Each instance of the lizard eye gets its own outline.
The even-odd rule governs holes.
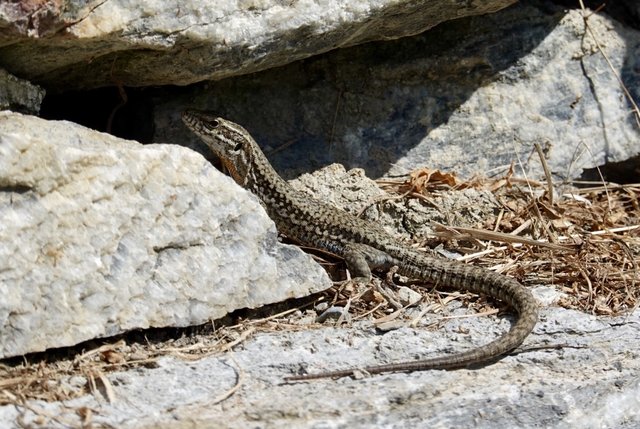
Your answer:
[[[233,149],[233,151],[237,152],[241,150],[243,146],[243,144],[244,143],[240,142],[238,143],[237,143]]]
[[[214,120],[209,121],[212,128],[218,128],[220,124],[220,122],[219,121],[214,119]]]

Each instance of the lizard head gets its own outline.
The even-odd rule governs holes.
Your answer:
[[[232,122],[205,112],[187,110],[182,115],[182,119],[186,126],[202,139],[214,154],[219,157],[221,161],[232,177],[237,183],[243,186],[246,184],[254,156],[260,150],[250,134],[242,127]]]

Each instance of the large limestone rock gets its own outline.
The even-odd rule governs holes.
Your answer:
[[[326,273],[298,248],[278,244],[275,228],[254,198],[212,167],[203,157],[185,148],[166,144],[143,145],[119,139],[67,122],[54,122],[2,111],[0,121],[0,358],[69,345],[138,328],[194,325],[220,317],[235,309],[258,306],[305,295],[331,286]]]
[[[68,88],[87,88],[120,84],[134,86],[169,84],[184,84],[248,73],[278,66],[333,49],[374,40],[392,39],[418,33],[447,20],[495,11],[512,4],[516,0],[488,0],[480,2],[462,2],[451,0],[383,0],[327,1],[231,0],[211,2],[206,0],[172,1],[158,0],[135,2],[125,0],[95,1],[84,2],[67,1],[0,3],[0,47],[0,64],[16,75],[57,89]]]

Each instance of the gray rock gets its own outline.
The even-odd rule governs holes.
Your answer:
[[[41,88],[26,81],[18,78],[8,73],[4,69],[0,68],[0,110],[12,110],[24,113],[36,114],[40,111],[40,106],[45,95],[45,91]]]
[[[336,322],[342,319],[347,322],[351,320],[351,315],[346,311],[344,307],[332,306],[325,310],[320,315],[316,317],[314,321],[317,323],[322,323],[326,322],[330,320]]]
[[[393,195],[385,193],[375,182],[364,175],[364,171],[358,168],[347,171],[341,164],[333,164],[314,172],[305,174],[289,182],[294,188],[306,192],[313,197],[329,203],[345,211],[373,222],[381,224],[390,234],[406,238],[424,237],[434,232],[433,225],[439,223],[453,226],[476,227],[481,220],[489,218],[497,214],[502,206],[490,191],[471,188],[459,190],[442,190],[426,198],[428,202],[416,199],[397,198]]]
[[[16,75],[56,88],[87,88],[120,84],[134,86],[189,83],[249,73],[274,67],[334,49],[374,40],[392,39],[418,33],[445,21],[465,16],[492,12],[512,4],[515,0],[489,0],[481,2],[384,0],[330,1],[302,1],[284,2],[276,0],[218,1],[214,4],[202,0],[133,2],[121,0],[80,2],[73,1],[27,4],[17,8],[12,2],[0,4],[0,47],[0,64]]]
[[[354,379],[348,378],[291,384],[282,383],[282,378],[303,368],[321,370],[409,359],[471,347],[492,338],[509,325],[505,318],[497,325],[495,317],[452,319],[443,323],[440,330],[404,328],[377,335],[368,323],[359,322],[352,328],[329,328],[258,334],[235,349],[232,355],[186,362],[173,358],[163,358],[158,368],[114,372],[107,375],[114,389],[115,399],[111,404],[88,395],[62,403],[29,401],[28,408],[10,405],[0,407],[0,425],[7,428],[18,427],[16,421],[20,416],[22,424],[44,420],[53,429],[62,425],[46,417],[51,415],[68,424],[80,421],[78,409],[88,407],[94,411],[91,423],[126,428],[261,427],[331,428],[466,427],[491,428],[501,427],[634,428],[640,424],[640,361],[637,347],[640,336],[640,311],[624,317],[599,318],[560,308],[547,308],[542,311],[542,320],[521,351],[484,368],[391,374]],[[241,387],[225,400],[218,400],[239,382]]]
[[[325,272],[298,248],[278,244],[275,228],[255,198],[217,171],[202,156],[177,145],[142,145],[83,128],[72,123],[48,121],[3,111],[0,115],[0,298],[0,358],[76,344],[87,339],[113,335],[130,329],[201,324],[239,308],[251,308],[309,294],[332,286]]]
[[[589,34],[585,35],[582,12],[526,1],[497,13],[445,23],[420,35],[391,42],[379,42],[333,52],[271,71],[193,87],[184,94],[159,92],[156,113],[157,140],[189,142],[195,148],[198,140],[176,125],[176,112],[188,106],[211,110],[242,124],[252,132],[278,170],[289,178],[334,163],[363,168],[369,177],[391,176],[427,166],[468,176],[478,172],[502,174],[513,162],[517,171],[524,168],[532,177],[541,177],[541,163],[532,146],[538,142],[546,151],[547,160],[556,178],[576,178],[583,169],[630,158],[640,152],[640,130],[616,77],[617,73],[636,99],[640,99],[640,70],[634,48],[640,44],[640,32],[620,24],[605,15],[592,14],[588,21],[615,70],[611,70]]]
[[[333,164],[311,173],[305,174],[289,182],[293,187],[308,194],[312,197],[336,206],[352,214],[357,215],[364,211],[382,198],[388,195],[380,189],[374,181],[366,177],[364,170],[357,168],[346,171],[342,164]]]
[[[403,286],[398,289],[397,294],[401,304],[405,306],[411,306],[416,304],[422,299],[422,295],[407,287]]]

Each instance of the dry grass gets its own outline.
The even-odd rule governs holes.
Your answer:
[[[454,176],[422,170],[413,173],[408,180],[397,183],[386,182],[384,187],[409,197],[418,198],[447,190],[467,188],[488,189],[495,195],[502,207],[497,216],[485,220],[479,229],[438,226],[438,238],[446,244],[451,240],[475,245],[462,260],[475,260],[479,265],[505,267],[504,272],[528,284],[548,284],[568,294],[561,305],[596,314],[616,315],[638,306],[639,259],[640,255],[640,184],[623,185],[582,182],[580,188],[564,184],[552,186],[545,182],[531,181],[513,177],[511,172],[499,179],[473,179],[469,181],[460,181]]]

